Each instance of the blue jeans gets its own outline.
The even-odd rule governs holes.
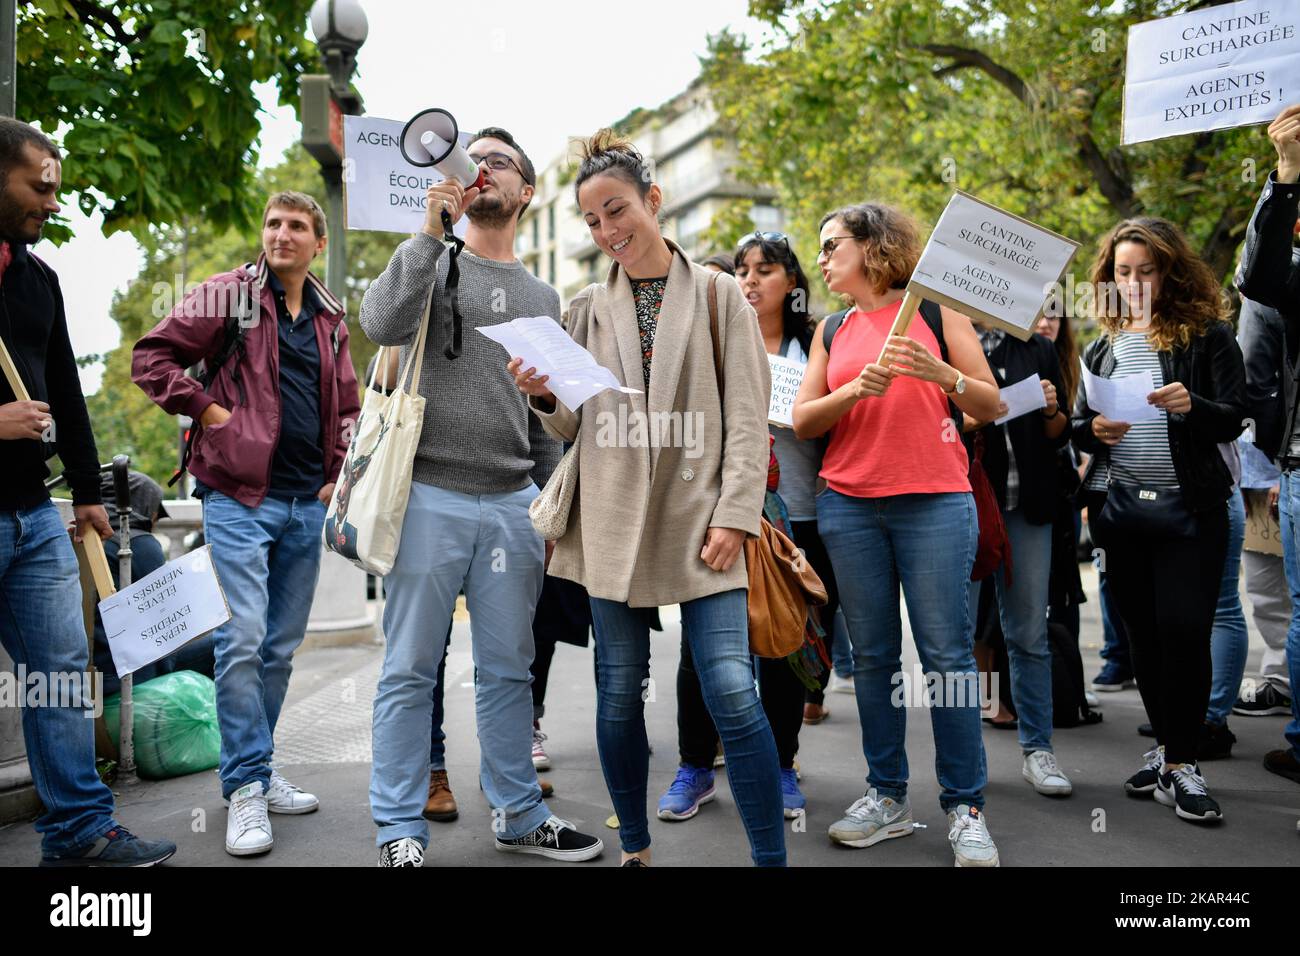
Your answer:
[[[1287,724],[1285,736],[1296,757],[1300,760],[1300,483],[1295,472],[1286,472],[1281,475],[1279,505],[1285,573],[1292,600],[1292,615],[1286,642],[1287,663],[1292,689],[1291,698],[1292,718]]]
[[[1249,637],[1239,590],[1239,582],[1246,525],[1244,502],[1241,491],[1235,488],[1227,503],[1228,515],[1228,543],[1224,569],[1212,632],[1211,647],[1213,679],[1205,722],[1217,726],[1225,724],[1239,693],[1248,655]]]
[[[833,621],[832,640],[832,664],[834,672],[842,678],[852,677],[853,667],[852,649],[842,607],[838,607]]]
[[[751,845],[752,860],[759,866],[783,866],[786,861],[778,757],[772,732],[756,689],[748,640],[746,589],[734,589],[681,604],[682,623],[706,706],[723,744],[730,783]],[[630,608],[627,604],[592,598],[591,605],[597,652],[598,683],[597,740],[603,772],[619,823],[622,850],[635,853],[651,845],[647,819],[648,742],[644,722],[644,702],[649,693],[649,609]]]
[[[88,643],[84,625],[78,565],[69,536],[53,502],[47,502],[31,509],[0,512],[0,642],[17,667],[24,668],[30,679],[39,673],[48,687],[59,683],[56,676],[84,672],[88,661]],[[96,773],[93,714],[76,700],[54,699],[23,707],[21,717],[27,756],[36,791],[45,809],[34,826],[42,836],[42,849],[45,856],[61,855],[96,840],[113,826],[114,797]],[[17,686],[26,703],[27,681]]]
[[[1111,594],[1107,576],[1104,572],[1099,574],[1099,597],[1103,634],[1103,646],[1099,655],[1108,663],[1114,665],[1130,678],[1134,675],[1128,639]]]
[[[1004,573],[1000,569],[994,573],[999,615],[1010,667],[1012,697],[1018,718],[1020,744],[1025,755],[1038,750],[1052,752],[1052,666],[1047,630],[1047,618],[1053,525],[1034,525],[1026,520],[1020,509],[1002,512],[1011,547],[1013,563],[1012,585],[1007,587]],[[981,582],[971,582],[969,590],[971,619],[977,617]]]
[[[905,749],[906,707],[893,703],[901,672],[902,628],[898,594],[901,585],[922,667],[970,689],[978,680],[972,645],[973,624],[968,607],[968,585],[979,537],[973,495],[966,493],[900,495],[873,499],[850,497],[829,489],[817,496],[818,524],[833,564],[853,648],[855,685],[869,785],[881,796],[902,800],[907,793],[908,765]],[[979,693],[965,693],[930,709],[942,808],[946,811],[963,803],[982,808],[987,769],[981,734]]]
[[[233,618],[214,632],[216,698],[221,737],[219,770],[223,795],[227,797],[254,780],[269,788],[274,733],[292,670],[292,654],[303,641],[319,573],[325,505],[316,498],[285,500],[268,497],[256,509],[213,490],[203,498],[204,534]]]
[[[531,758],[532,738],[531,662],[533,655],[532,619],[543,580],[544,544],[531,525],[527,508],[538,492],[532,484],[516,492],[473,496],[413,482],[395,566],[386,579],[384,625],[387,647],[373,708],[373,761],[370,788],[371,815],[378,829],[377,845],[410,836],[427,846],[430,829],[421,814],[427,800],[433,694],[458,592],[464,589],[469,610],[476,691],[476,714],[481,756],[480,783],[492,812],[495,835],[512,840],[536,829],[552,815],[543,800]]]

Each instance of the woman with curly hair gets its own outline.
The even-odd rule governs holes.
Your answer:
[[[1072,428],[1075,446],[1094,455],[1084,482],[1094,540],[1103,550],[1103,570],[1131,645],[1134,674],[1158,744],[1124,786],[1131,796],[1153,796],[1184,819],[1202,822],[1222,820],[1221,808],[1209,795],[1196,760],[1211,686],[1211,634],[1228,541],[1228,503],[1234,481],[1217,445],[1236,440],[1246,414],[1243,358],[1225,314],[1223,291],[1208,265],[1192,251],[1180,229],[1163,219],[1143,217],[1122,221],[1103,238],[1092,271],[1096,318],[1103,334],[1085,351],[1084,364],[1095,376],[1117,379],[1149,372],[1156,386],[1146,400],[1160,412],[1158,419],[1132,423],[1112,421],[1091,408],[1085,382],[1081,383]]]

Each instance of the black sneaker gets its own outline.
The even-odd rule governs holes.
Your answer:
[[[1150,738],[1155,738],[1155,733],[1152,724],[1148,723],[1138,724],[1137,731],[1139,735]]]
[[[1159,773],[1164,761],[1164,747],[1158,747],[1144,754],[1145,765],[1125,782],[1124,789],[1130,796],[1147,796],[1152,794],[1156,791]]]
[[[1216,726],[1205,723],[1198,749],[1199,760],[1210,760],[1225,759],[1231,757],[1231,747],[1237,742],[1237,738],[1230,730],[1226,723]]]
[[[152,866],[163,862],[175,854],[177,848],[175,844],[167,840],[148,841],[135,837],[119,824],[90,844],[56,857],[43,857],[39,866],[46,867],[141,867]]]
[[[1205,781],[1195,764],[1181,764],[1158,776],[1155,798],[1161,804],[1174,807],[1177,815],[1184,819],[1199,822],[1212,822],[1222,820],[1223,816],[1219,806],[1208,794]]]
[[[626,868],[648,868],[648,865],[641,858],[633,856],[629,858],[627,862],[621,864],[621,867]]]
[[[515,839],[496,838],[495,845],[499,851],[535,854],[559,860],[574,862],[589,860],[603,853],[603,843],[600,838],[578,832],[572,824],[553,815],[547,821],[530,833]]]
[[[1291,699],[1279,692],[1270,681],[1250,699],[1239,697],[1232,708],[1232,713],[1244,716],[1290,715],[1291,711]]]

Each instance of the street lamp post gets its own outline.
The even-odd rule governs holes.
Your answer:
[[[361,115],[363,108],[361,97],[350,85],[358,52],[368,34],[367,18],[358,0],[316,0],[310,11],[310,23],[328,76],[306,76],[302,78],[303,144],[320,163],[327,194],[327,222],[329,238],[326,265],[326,286],[342,301],[346,295],[346,231],[344,217],[342,146],[342,115]]]

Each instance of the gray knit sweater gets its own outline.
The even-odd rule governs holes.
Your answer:
[[[464,321],[462,354],[454,362],[445,358],[441,298],[434,301],[419,390],[426,401],[423,427],[413,469],[413,480],[460,493],[475,495],[518,491],[532,480],[541,488],[559,461],[562,450],[530,413],[506,366],[510,358],[499,344],[474,330],[522,317],[547,315],[559,320],[561,303],[555,290],[529,273],[520,262],[503,263],[481,258],[464,251],[459,258],[459,302]],[[400,244],[386,269],[365,291],[360,312],[360,326],[370,339],[379,345],[402,345],[401,368],[406,369],[432,282],[444,287],[449,259],[445,243],[422,232]]]

